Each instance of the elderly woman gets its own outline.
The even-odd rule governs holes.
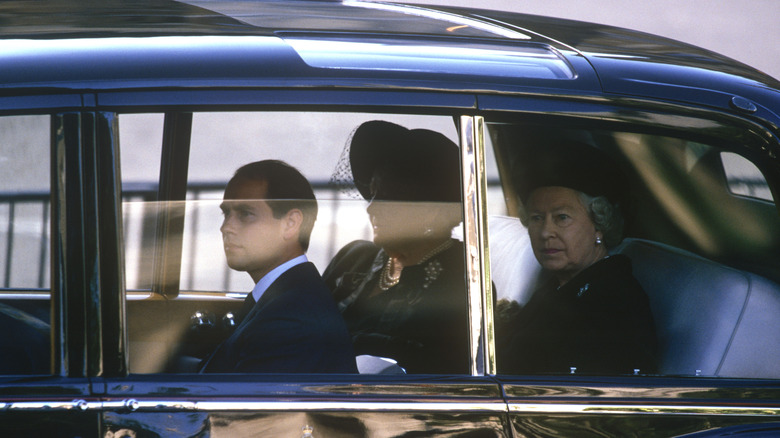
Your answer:
[[[356,355],[366,354],[393,359],[408,373],[468,373],[467,322],[467,298],[465,290],[464,251],[462,243],[452,237],[452,229],[461,222],[460,184],[457,146],[440,133],[422,129],[410,130],[389,122],[372,121],[362,124],[354,133],[350,144],[349,162],[355,185],[368,204],[367,210],[373,230],[373,242],[358,241],[348,244],[332,260],[322,276],[334,294],[353,339]]]
[[[498,303],[503,315],[498,320],[511,315],[511,321],[498,321],[499,371],[505,373],[560,373],[611,374],[656,373],[656,340],[654,326],[647,296],[633,275],[630,260],[624,255],[609,255],[609,248],[620,243],[623,223],[617,203],[624,186],[615,167],[604,154],[585,144],[563,144],[533,155],[526,161],[517,182],[533,253],[543,269],[546,278],[525,307],[507,313],[505,303]]]

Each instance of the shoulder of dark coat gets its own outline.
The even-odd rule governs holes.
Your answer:
[[[564,287],[574,289],[578,291],[584,288],[591,289],[603,298],[617,298],[626,299],[631,296],[646,295],[642,287],[632,273],[632,264],[630,258],[621,254],[617,254],[604,259],[594,264],[579,274]]]
[[[312,314],[318,319],[327,318],[339,315],[331,294],[316,268],[311,262],[295,266],[284,273],[271,285],[257,304],[263,313],[276,313],[275,317],[291,319],[310,318]]]

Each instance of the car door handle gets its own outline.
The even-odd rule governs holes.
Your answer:
[[[215,326],[215,319],[213,314],[209,312],[205,311],[197,311],[190,317],[191,327],[197,330],[209,329],[213,329]]]

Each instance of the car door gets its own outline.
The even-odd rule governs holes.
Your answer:
[[[477,196],[478,186],[475,118],[463,115],[474,102],[471,96],[424,94],[266,91],[242,92],[101,93],[96,103],[106,118],[117,120],[115,139],[119,140],[123,194],[124,266],[128,373],[98,378],[103,434],[121,432],[167,436],[195,436],[206,432],[214,436],[395,436],[418,434],[425,436],[509,436],[505,404],[496,381],[486,374],[482,284]],[[439,132],[459,147],[458,156],[464,167],[450,169],[465,182],[458,188],[464,200],[456,210],[463,216],[451,236],[468,250],[459,255],[466,274],[453,280],[457,287],[451,298],[464,312],[438,314],[442,321],[456,321],[457,330],[437,349],[460,349],[456,372],[398,373],[397,366],[381,373],[339,374],[198,374],[198,364],[235,328],[233,316],[254,284],[246,273],[230,269],[225,262],[220,234],[220,206],[225,185],[239,166],[256,160],[273,159],[289,162],[310,180],[320,208],[307,255],[321,273],[343,246],[356,240],[371,241],[373,232],[359,191],[336,184],[352,133],[361,123],[372,120],[388,120],[411,129],[422,128]],[[448,273],[447,269],[430,274],[432,282]]]
[[[88,408],[99,406],[88,377],[101,373],[102,360],[98,352],[110,353],[102,348],[100,327],[94,325],[103,315],[99,295],[104,284],[117,286],[107,278],[117,271],[110,260],[101,258],[99,234],[109,241],[116,239],[117,221],[112,221],[111,204],[114,200],[109,191],[104,197],[94,191],[98,178],[110,179],[111,167],[101,168],[100,164],[111,157],[111,150],[97,148],[98,137],[108,132],[107,125],[98,125],[93,114],[82,112],[82,98],[77,95],[5,97],[2,102],[2,203],[3,286],[0,295],[3,326],[2,367],[0,378],[1,434],[8,436],[92,436],[99,427],[99,412]],[[104,220],[98,225],[97,215]]]
[[[485,140],[496,165],[488,168],[488,179],[496,182],[489,195],[490,256],[497,301],[495,310],[497,374],[508,400],[512,429],[516,436],[719,436],[734,433],[776,434],[778,406],[780,290],[777,274],[780,221],[776,204],[778,164],[774,155],[763,152],[777,149],[777,134],[755,122],[717,112],[691,109],[670,111],[648,102],[630,108],[580,102],[561,104],[540,100],[488,96],[480,101],[485,110]],[[598,338],[556,329],[569,326],[565,319],[546,322],[549,332],[538,331],[529,321],[551,315],[578,315],[577,311],[540,314],[539,294],[549,294],[544,275],[555,275],[553,267],[543,270],[526,226],[530,219],[519,194],[526,173],[534,175],[533,164],[538,156],[565,142],[598,151],[613,162],[608,170],[623,173],[607,187],[625,192],[620,206],[624,220],[622,242],[610,247],[610,258],[620,254],[630,257],[634,276],[648,297],[655,328],[655,368],[609,371],[611,363],[620,363],[631,350],[600,348],[623,334],[601,330]],[[603,177],[603,168],[583,160],[572,163],[574,154],[559,157],[568,167],[592,180]],[[600,327],[621,319],[629,307],[608,314],[592,309]],[[569,338],[591,346],[583,354],[560,350],[559,345],[570,345]],[[577,298],[587,295],[590,282],[581,288]],[[518,327],[536,335],[531,340]]]

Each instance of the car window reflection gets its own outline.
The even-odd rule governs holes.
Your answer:
[[[186,201],[148,203],[147,198],[127,198],[125,220],[130,225],[127,240],[129,269],[151,282],[150,260],[143,255],[155,248],[154,222],[162,210],[176,204],[182,212],[180,293],[164,306],[129,286],[128,316],[131,373],[177,372],[335,373],[469,373],[467,300],[461,222],[459,149],[453,140],[457,134],[451,117],[400,115],[382,115],[383,122],[371,114],[287,113],[194,113]],[[328,369],[312,354],[326,343],[306,344],[290,325],[275,329],[279,348],[269,348],[266,342],[250,342],[287,358],[309,351],[306,363],[265,368],[235,347],[240,336],[246,346],[250,331],[240,326],[255,311],[241,309],[253,290],[263,281],[257,266],[240,257],[237,239],[220,238],[220,225],[223,235],[238,235],[235,231],[252,214],[251,203],[226,198],[228,181],[218,181],[247,163],[277,160],[293,166],[310,182],[319,208],[304,257],[322,273],[339,320],[347,326],[352,368]],[[143,128],[152,116],[121,117],[127,138],[138,141],[123,143],[123,156],[130,158],[148,149],[145,144],[159,142],[158,133]],[[324,304],[312,307],[310,332],[327,333],[320,323],[329,312]],[[255,242],[253,251],[277,255],[276,240],[269,235]],[[156,186],[145,172],[126,172],[140,181],[123,181],[126,187]],[[231,144],[231,154],[217,153]]]
[[[777,266],[778,224],[775,206],[733,194],[723,166],[720,149],[705,144],[656,135],[569,129],[564,127],[495,125],[490,127],[504,194],[504,209],[509,214],[490,217],[491,261],[498,299],[495,313],[498,371],[505,374],[671,375],[778,378],[780,369],[775,358],[780,357],[777,332],[780,327],[780,287],[772,266]],[[599,196],[616,199],[624,224],[622,235],[608,236],[611,202],[599,204]],[[595,162],[581,153],[585,150],[601,155]],[[599,190],[599,180],[606,178],[608,183]]]
[[[334,179],[353,182],[360,196],[368,202],[366,209],[372,228],[372,241],[360,240],[346,245],[331,261],[324,274],[350,331],[357,354],[391,358],[408,373],[468,373],[467,316],[463,251],[463,243],[453,237],[453,229],[461,223],[459,163],[458,147],[442,134],[426,129],[410,129],[385,121],[368,121],[357,128],[348,145],[348,152],[341,155],[349,160],[340,167]]]

